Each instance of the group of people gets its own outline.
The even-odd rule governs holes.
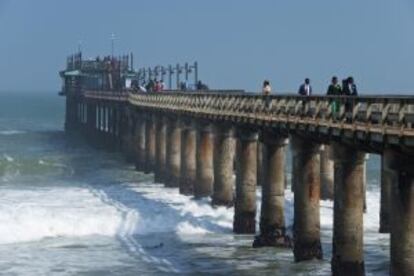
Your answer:
[[[352,76],[342,80],[342,86],[340,85],[337,76],[332,76],[331,83],[328,87],[327,91],[327,95],[340,96],[357,96],[358,94],[357,87]],[[310,83],[310,79],[306,78],[303,84],[300,85],[298,92],[299,95],[304,96],[312,96],[312,87]],[[263,95],[270,95],[272,90],[269,81],[265,79],[262,90]]]
[[[161,81],[150,79],[147,84],[145,81],[140,85],[138,81],[137,80],[133,80],[131,84],[131,86],[134,91],[141,92],[161,92],[167,89],[164,81],[162,79]],[[190,87],[187,82],[180,82],[179,86],[179,90],[183,91],[192,90],[205,91],[209,89],[207,85],[205,84],[200,80],[192,87]]]

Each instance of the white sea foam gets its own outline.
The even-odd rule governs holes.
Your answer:
[[[9,162],[14,162],[14,157],[13,159],[10,155],[6,154],[3,154],[4,161],[5,160]]]
[[[31,241],[37,240],[48,237],[67,236],[106,235],[116,235],[117,231],[122,219],[118,210],[103,203],[88,190],[81,188],[55,188],[53,189],[21,190],[3,189],[0,192],[0,244]]]
[[[2,130],[4,131],[0,131],[0,135],[11,135],[22,134],[26,133],[25,131],[15,130]]]
[[[57,188],[30,190],[23,190],[4,189],[0,190],[0,244],[37,240],[48,237],[65,236],[77,236],[98,235],[127,237],[135,234],[140,235],[155,233],[175,233],[181,237],[211,233],[231,233],[234,213],[234,208],[219,207],[215,208],[211,207],[209,199],[197,200],[179,194],[177,189],[165,188],[161,185],[140,183],[136,184],[121,185],[110,190],[100,190],[88,188]],[[365,229],[377,231],[379,221],[379,192],[374,192],[367,193],[368,211],[364,216]],[[332,231],[333,211],[333,203],[329,201],[321,201],[321,231]],[[293,194],[287,190],[285,197],[285,216],[287,227],[291,226],[293,222]],[[258,203],[257,221],[259,221],[260,205]],[[260,202],[260,189],[257,193],[258,202]]]

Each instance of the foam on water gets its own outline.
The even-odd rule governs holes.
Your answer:
[[[25,131],[17,130],[2,130],[1,132],[0,130],[0,135],[10,135],[23,134],[27,133]]]
[[[60,188],[28,190],[0,189],[0,244],[34,241],[49,237],[70,236],[103,235],[116,235],[122,219],[118,210],[108,205],[104,204],[86,188]]]

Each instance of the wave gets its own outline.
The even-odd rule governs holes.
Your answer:
[[[192,235],[203,235],[211,233],[232,234],[234,208],[228,208],[222,207],[212,208],[208,199],[200,200],[194,200],[190,197],[178,194],[178,189],[165,188],[161,185],[141,183],[137,184],[128,183],[112,185],[101,187],[62,187],[28,190],[0,189],[0,244],[32,241],[50,237],[99,235],[119,237],[129,243],[129,237],[136,235],[144,235],[158,233],[175,233],[180,239],[185,239]],[[372,232],[377,232],[379,220],[379,191],[367,193],[368,213],[364,215],[364,227]],[[333,204],[329,201],[321,201],[321,230],[330,236],[332,231],[333,211]],[[285,213],[286,225],[291,228],[293,221],[293,194],[287,190],[285,197]],[[260,204],[258,204],[257,221],[259,223]],[[260,202],[260,189],[257,193],[258,202]]]

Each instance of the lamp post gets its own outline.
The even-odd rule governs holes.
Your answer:
[[[168,67],[168,71],[169,85],[169,89],[172,90],[172,75],[174,74],[174,70],[172,66],[173,65],[169,65]]]

